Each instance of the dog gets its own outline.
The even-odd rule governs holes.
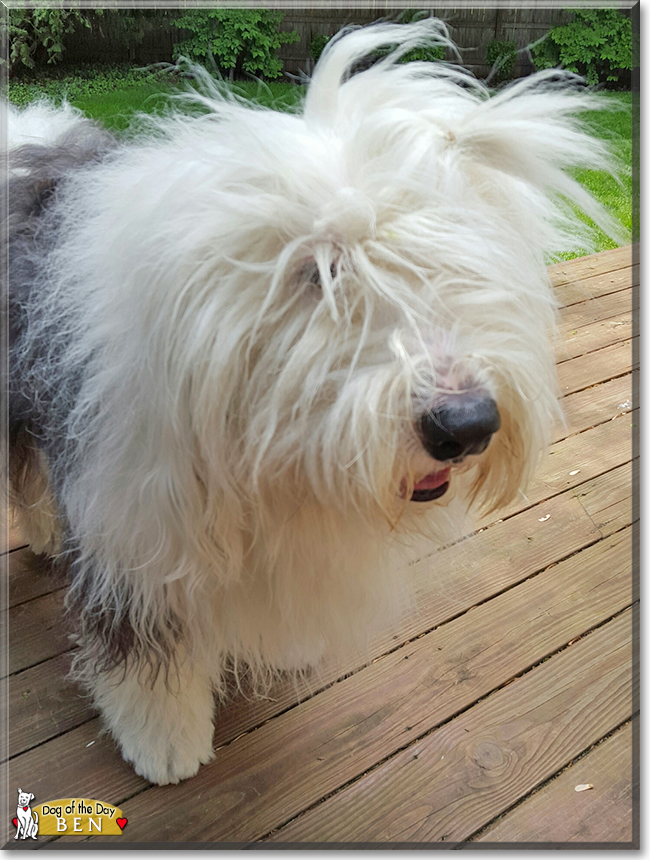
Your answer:
[[[611,169],[607,147],[581,131],[576,114],[601,104],[568,74],[540,73],[492,94],[471,75],[447,63],[398,62],[407,51],[424,44],[449,44],[444,24],[430,19],[407,25],[381,24],[345,33],[325,48],[300,109],[291,114],[245,104],[213,83],[189,98],[201,108],[144,120],[140,133],[119,141],[68,106],[60,110],[44,103],[9,114],[8,237],[9,304],[9,481],[12,505],[34,550],[68,560],[71,578],[67,604],[79,644],[73,673],[90,691],[125,758],[148,780],[164,785],[190,777],[211,758],[215,694],[223,695],[230,677],[262,689],[280,672],[305,673],[332,655],[362,653],[370,637],[394,624],[414,597],[397,558],[417,535],[442,545],[473,508],[495,510],[513,500],[533,473],[559,414],[554,352],[556,308],[545,267],[553,254],[590,241],[578,208],[613,236],[618,226],[571,175],[574,168]],[[361,62],[387,44],[394,50],[372,62]]]
[[[38,814],[31,811],[30,803],[34,798],[34,794],[23,792],[19,787],[18,792],[18,802],[16,814],[17,822],[17,831],[14,840],[31,838],[37,841],[38,835]]]

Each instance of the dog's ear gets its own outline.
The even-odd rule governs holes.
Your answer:
[[[22,793],[22,789],[20,788],[18,788],[18,794],[20,795]]]
[[[30,801],[35,798],[35,795],[32,793],[31,792],[29,796],[30,800]]]

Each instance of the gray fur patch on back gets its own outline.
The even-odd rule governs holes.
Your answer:
[[[117,144],[115,138],[92,121],[81,121],[59,137],[53,145],[28,144],[3,154],[4,178],[0,186],[2,239],[0,252],[3,310],[8,316],[4,331],[8,332],[10,361],[8,373],[8,408],[10,445],[17,442],[24,429],[38,437],[47,420],[42,411],[48,406],[22,383],[18,362],[12,360],[28,323],[25,307],[35,298],[32,294],[48,254],[57,242],[57,219],[47,217],[49,205],[68,176],[92,163],[101,161]]]

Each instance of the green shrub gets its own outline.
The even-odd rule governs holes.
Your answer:
[[[431,62],[445,60],[446,50],[444,46],[439,45],[437,46],[426,46],[414,48],[407,52],[400,58],[399,62],[403,63],[415,61],[420,61]]]
[[[316,61],[319,59],[325,47],[332,37],[321,34],[315,34],[311,40],[309,49],[311,57]]]
[[[510,41],[492,40],[488,45],[486,51],[486,58],[487,64],[491,67],[490,78],[492,82],[497,83],[509,79],[512,74],[518,55],[515,41]]]
[[[574,19],[570,23],[551,29],[544,40],[533,48],[534,63],[539,70],[561,65],[568,70],[585,76],[590,85],[607,82],[619,82],[632,69],[632,43],[631,20],[616,9],[606,8],[573,9]]]
[[[58,63],[61,59],[65,48],[65,37],[73,32],[78,25],[90,27],[88,15],[76,10],[35,8],[31,9],[7,9],[1,26],[2,36],[8,43],[8,61],[12,69],[23,67],[33,69],[38,65]]]
[[[145,84],[156,85],[164,89],[174,82],[169,73],[156,70],[134,68],[126,64],[108,64],[104,65],[79,65],[72,69],[56,69],[48,70],[47,77],[37,72],[25,72],[19,79],[9,80],[6,89],[6,95],[10,102],[18,106],[23,106],[38,98],[46,97],[58,104],[64,99],[74,103],[80,99],[97,96]]]
[[[191,31],[192,37],[174,46],[174,56],[187,58],[202,63],[213,58],[221,73],[228,72],[231,79],[245,72],[271,78],[278,78],[282,73],[282,63],[276,56],[277,49],[283,44],[298,41],[299,35],[295,32],[281,32],[278,28],[284,16],[283,12],[260,9],[192,9],[173,21],[174,27]]]

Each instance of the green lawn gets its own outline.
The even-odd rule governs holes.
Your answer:
[[[183,85],[162,82],[160,83],[145,83],[109,93],[102,93],[80,97],[70,101],[88,115],[100,121],[110,129],[121,130],[127,128],[134,114],[141,112],[149,114],[164,111],[174,100],[168,96],[185,92]],[[255,82],[233,84],[233,89],[238,95],[278,109],[288,108],[300,101],[304,91],[302,87],[284,83],[259,84]]]
[[[70,73],[54,74],[51,79],[8,84],[9,99],[18,104],[24,104],[43,94],[56,100],[66,97],[73,104],[111,129],[119,132],[127,128],[137,112],[154,113],[164,111],[172,100],[169,96],[184,91],[187,86],[175,75],[159,71],[130,69],[116,66],[104,72],[91,67]],[[580,170],[577,176],[598,200],[609,209],[630,232],[632,227],[632,189],[631,174],[632,150],[631,93],[607,93],[605,97],[615,109],[584,115],[592,133],[609,141],[624,168],[621,184],[606,173]],[[304,94],[304,87],[282,82],[264,84],[253,81],[233,83],[232,88],[238,95],[278,109],[290,109],[298,103]],[[604,250],[616,244],[598,230],[595,250]],[[575,255],[562,255],[565,259]]]
[[[632,230],[632,104],[631,93],[607,93],[607,99],[614,109],[586,114],[584,118],[595,135],[609,141],[612,150],[619,159],[623,169],[620,183],[607,173],[591,171],[579,171],[576,176],[581,182],[608,210],[612,212],[631,234]],[[617,244],[597,229],[597,251],[615,247]]]

